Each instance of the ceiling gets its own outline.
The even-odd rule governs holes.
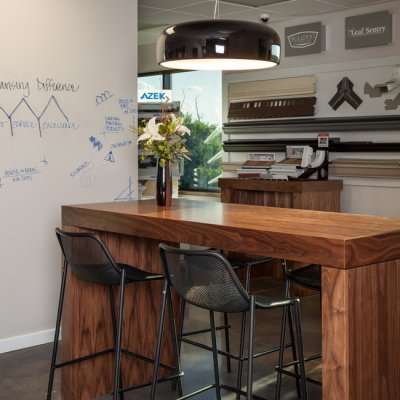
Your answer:
[[[379,3],[384,3],[391,0],[268,0],[219,0],[219,18],[226,19],[246,20],[257,22],[260,18],[260,14],[269,13],[269,21],[274,22],[297,18],[322,14]],[[138,39],[139,45],[154,43],[165,26],[187,21],[214,18],[215,0],[138,0],[138,26],[139,32]]]

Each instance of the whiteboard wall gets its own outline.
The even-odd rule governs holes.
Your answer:
[[[0,27],[2,62],[0,68],[0,338],[0,352],[44,342],[52,336],[60,277],[60,252],[53,229],[60,224],[60,208],[62,204],[127,200],[137,198],[137,155],[136,136],[131,129],[137,119],[136,89],[137,67],[137,1],[129,0],[57,0],[1,0],[2,20]]]

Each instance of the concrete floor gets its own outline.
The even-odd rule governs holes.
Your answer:
[[[51,355],[51,344],[39,346],[0,355],[0,400],[45,400],[46,394],[49,364]],[[212,361],[210,352],[201,349],[187,344],[182,344],[182,364],[185,374],[183,381],[184,394],[188,393],[213,382]],[[320,337],[320,308],[319,295],[301,298],[302,324],[305,355],[319,353],[321,344]],[[278,344],[281,310],[259,310],[256,315],[255,346],[256,352],[268,346]],[[254,366],[254,394],[270,399],[274,399],[276,376],[274,369],[277,362],[277,352],[270,355],[256,359]],[[253,281],[252,291],[261,291],[265,295],[280,295],[282,289],[276,281],[266,278],[258,278]],[[207,326],[208,312],[190,307],[187,311],[186,328],[194,328]],[[220,368],[221,382],[234,387],[236,378],[236,362],[232,364],[233,369],[232,373],[227,373],[225,359],[220,358]],[[297,399],[294,381],[291,377],[284,377],[281,400],[288,400]],[[176,398],[176,393],[172,391],[170,383],[163,383],[158,386],[156,399],[171,400]],[[231,315],[230,319],[231,329],[231,341],[233,349],[237,348],[240,319],[240,315]],[[124,400],[148,399],[149,388],[126,393]],[[316,400],[321,399],[321,389],[319,385],[308,384],[310,400]],[[307,364],[307,373],[320,379],[320,366],[318,361]],[[193,398],[200,400],[215,400],[215,392],[209,391]],[[59,400],[59,372],[56,372],[53,400]],[[223,391],[223,399],[235,400],[235,394]],[[209,343],[208,334],[198,335],[198,340]],[[110,399],[110,396],[102,396],[102,400]]]

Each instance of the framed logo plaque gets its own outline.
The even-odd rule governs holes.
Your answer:
[[[387,11],[379,12],[349,17],[345,18],[345,49],[351,49],[384,45],[392,42],[392,15]]]
[[[319,53],[325,50],[325,28],[321,22],[306,24],[285,28],[285,55],[286,57]]]

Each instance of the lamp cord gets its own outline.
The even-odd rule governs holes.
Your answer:
[[[216,0],[215,2],[214,15],[214,19],[219,19],[219,0]]]

